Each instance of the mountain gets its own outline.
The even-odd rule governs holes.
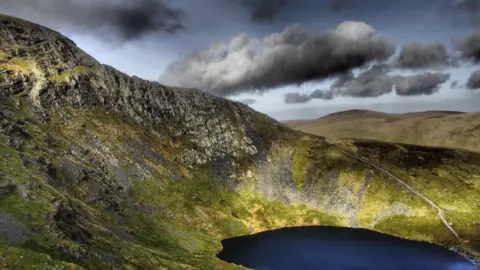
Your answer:
[[[295,131],[245,105],[216,97],[195,89],[179,89],[125,75],[111,67],[99,63],[61,34],[32,23],[5,16],[0,16],[0,267],[11,269],[242,269],[217,259],[215,254],[222,249],[220,239],[284,227],[306,225],[328,225],[365,228],[409,239],[422,240],[450,247],[472,258],[480,258],[480,154],[461,150],[426,147],[361,140],[348,140],[336,145],[326,138]]]
[[[286,121],[284,123],[292,128],[311,134],[336,138],[351,138],[370,139],[390,142],[414,144],[419,145],[460,148],[472,151],[480,152],[480,113],[469,113],[442,111],[434,111],[400,114],[389,114],[371,111],[355,110],[335,113],[313,120]]]

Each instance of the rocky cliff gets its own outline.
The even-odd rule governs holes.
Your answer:
[[[5,268],[68,269],[234,269],[238,267],[218,260],[215,255],[221,248],[220,240],[228,237],[288,226],[309,225],[331,225],[366,228],[406,238],[427,241],[447,246],[473,257],[480,257],[480,154],[465,151],[366,141],[347,141],[335,145],[327,139],[294,131],[244,105],[216,97],[194,89],[177,89],[125,75],[111,67],[100,64],[59,33],[19,19],[0,16],[0,266]]]

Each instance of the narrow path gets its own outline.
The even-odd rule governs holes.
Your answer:
[[[406,183],[392,172],[376,164],[371,162],[368,160],[358,156],[350,152],[343,149],[337,145],[331,144],[332,146],[340,151],[346,155],[351,157],[371,166],[372,166],[378,170],[383,172],[391,177],[407,188],[410,191],[421,198],[430,205],[436,209],[437,209],[438,215],[447,228],[454,234],[457,239],[459,236],[455,231],[450,225],[446,219],[444,214],[444,210],[442,209],[426,196],[418,192],[412,187]]]

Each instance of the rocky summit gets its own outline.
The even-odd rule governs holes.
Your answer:
[[[0,16],[0,267],[1,269],[242,269],[217,259],[216,255],[222,248],[220,241],[225,238],[285,227],[319,225],[364,228],[408,239],[426,241],[445,246],[473,259],[480,259],[480,154],[463,150],[437,148],[366,140],[348,140],[338,141],[294,131],[245,105],[210,95],[199,90],[175,88],[129,76],[96,61],[59,33],[29,22],[5,16]]]

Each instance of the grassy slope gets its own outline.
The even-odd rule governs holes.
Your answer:
[[[480,154],[370,142],[343,142],[342,147],[389,168],[448,211],[448,218],[462,238],[457,239],[445,228],[433,209],[417,197],[413,196],[386,175],[344,155],[321,138],[283,130],[259,114],[253,119],[267,145],[267,167],[259,166],[249,155],[237,158],[236,176],[241,185],[235,191],[213,181],[213,164],[190,166],[180,162],[183,152],[192,146],[182,138],[173,139],[166,129],[153,125],[141,125],[122,114],[115,113],[108,107],[81,109],[63,106],[48,112],[50,121],[44,122],[24,91],[1,100],[0,159],[0,219],[7,222],[0,222],[0,266],[9,269],[76,269],[80,268],[103,269],[110,267],[132,269],[238,269],[215,258],[223,238],[289,226],[318,225],[358,226],[411,239],[428,241],[460,249],[474,254],[480,251],[479,209],[480,175]],[[0,63],[12,74],[27,76],[38,59],[24,58],[19,62],[4,52]],[[70,76],[94,76],[93,71],[82,67],[62,72],[67,76],[53,77],[45,89],[68,82]],[[291,175],[294,181],[293,188],[283,183]],[[269,192],[260,192],[266,187]],[[370,177],[366,186],[367,173]]]
[[[15,191],[2,197],[1,206],[2,212],[11,214],[17,221],[36,230],[21,233],[30,239],[24,243],[13,243],[7,236],[1,254],[9,258],[6,263],[7,268],[26,267],[35,260],[47,262],[44,269],[49,269],[50,258],[61,265],[61,261],[74,263],[87,268],[107,267],[103,258],[95,258],[99,254],[108,254],[127,267],[143,267],[188,268],[188,264],[199,268],[228,268],[224,263],[215,259],[214,254],[220,250],[220,239],[227,237],[287,226],[310,224],[335,225],[338,219],[315,209],[309,209],[304,205],[288,206],[280,202],[267,200],[251,188],[247,187],[236,193],[212,183],[210,168],[197,168],[193,170],[174,162],[175,154],[180,152],[181,142],[172,142],[165,134],[153,133],[125,118],[120,118],[103,110],[86,111],[58,110],[56,114],[73,115],[66,124],[61,121],[54,121],[47,126],[29,122],[29,108],[24,113],[16,112],[14,121],[24,123],[25,130],[32,139],[26,139],[22,153],[8,146],[7,137],[3,136],[0,145],[0,170],[2,174],[2,186],[16,186]],[[162,162],[146,156],[141,157],[152,171],[151,176],[141,180],[132,175],[128,195],[107,189],[114,183],[98,183],[110,179],[98,179],[93,175],[79,181],[67,169],[77,166],[93,167],[104,158],[115,159],[125,171],[140,162],[129,160],[136,150],[127,144],[125,138],[135,139],[165,158]],[[50,172],[43,172],[34,164],[24,165],[24,161],[41,155],[50,155],[52,166]],[[59,204],[67,205],[69,211],[68,220],[54,220]],[[35,190],[29,190],[28,198],[24,198],[16,192],[26,185],[35,185]],[[72,156],[69,151],[93,152],[84,160]],[[93,137],[97,140],[103,149],[97,153],[89,145]],[[80,252],[87,259],[76,261],[75,254]],[[84,243],[78,244],[79,235],[87,235]],[[1,109],[16,111],[4,104]],[[56,245],[61,245],[62,253],[55,250]],[[82,150],[72,150],[72,145],[76,145]],[[182,179],[173,182],[173,175]],[[45,216],[53,218],[45,223]],[[54,115],[52,119],[60,119],[59,115]],[[73,219],[74,213],[82,217]]]
[[[399,115],[386,114],[383,116],[349,114],[348,116],[327,116],[314,120],[297,122],[293,121],[285,122],[288,126],[307,133],[335,138],[353,138],[372,139],[391,142],[415,144],[430,146],[450,147],[461,148],[473,151],[480,151],[480,113],[453,114],[426,112],[428,113],[422,113]]]

